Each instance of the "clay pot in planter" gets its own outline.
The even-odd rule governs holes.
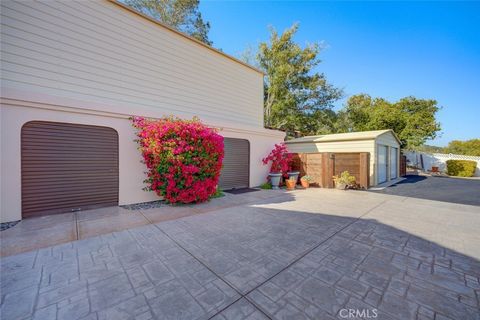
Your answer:
[[[281,173],[269,173],[270,182],[272,186],[272,189],[276,190],[280,188],[279,187],[282,175]]]
[[[309,188],[310,183],[308,183],[310,182],[304,179],[301,179],[300,182],[301,182],[301,186],[304,188]]]
[[[288,176],[288,179],[293,179],[295,182],[298,181],[298,177],[300,173],[299,171],[294,171],[290,172],[287,172]]]
[[[311,177],[307,175],[305,175],[300,178],[300,181],[303,188],[308,188],[310,184],[310,181],[312,181]]]
[[[287,179],[286,181],[285,179],[285,182],[287,190],[294,190],[296,185],[296,180],[291,179]]]

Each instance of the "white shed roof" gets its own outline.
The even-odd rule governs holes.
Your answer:
[[[386,133],[391,133],[400,144],[400,142],[394,131],[390,129],[385,130],[363,131],[359,132],[355,132],[332,134],[323,135],[307,136],[290,140],[285,142],[288,144],[295,143],[303,143],[314,142],[316,143],[338,141],[366,140],[372,139],[372,140]]]

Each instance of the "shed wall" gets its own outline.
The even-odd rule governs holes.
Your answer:
[[[371,186],[375,185],[375,161],[376,157],[374,157],[375,153],[375,140],[371,139],[369,140],[363,140],[341,141],[328,142],[314,143],[291,143],[289,144],[287,140],[288,150],[293,153],[303,153],[326,152],[341,153],[362,152],[366,152],[370,153],[370,168],[369,173]]]

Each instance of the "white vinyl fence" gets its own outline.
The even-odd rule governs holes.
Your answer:
[[[412,151],[404,151],[404,155],[406,156],[407,160],[407,165],[416,167],[426,171],[431,170],[432,166],[437,166],[441,172],[446,172],[446,160],[472,160],[477,162],[477,167],[475,172],[475,176],[480,176],[480,157],[474,156],[461,155],[453,154],[429,153]]]

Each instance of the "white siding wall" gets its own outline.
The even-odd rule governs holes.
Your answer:
[[[1,4],[2,96],[14,99],[30,100],[55,104],[54,98],[60,99],[65,98],[83,102],[70,106],[130,114],[157,116],[174,114],[181,117],[198,116],[208,124],[223,126],[232,122],[237,127],[250,127],[263,128],[263,93],[262,74],[126,10],[109,1],[19,1],[3,0]]]
[[[400,146],[398,142],[394,136],[391,132],[387,132],[381,135],[376,138],[377,142],[377,143],[388,146],[398,148],[400,148]]]
[[[26,121],[39,120],[101,125],[113,128],[119,133],[120,171],[119,199],[121,204],[134,203],[156,199],[154,194],[142,191],[145,167],[139,161],[141,157],[133,140],[135,136],[128,117],[132,115],[155,117],[170,115],[186,118],[197,116],[206,124],[219,128],[225,137],[248,139],[250,143],[250,186],[256,186],[265,181],[269,167],[261,165],[261,159],[273,148],[274,144],[283,141],[284,133],[263,128],[263,75],[248,67],[106,0],[58,1],[21,1],[1,0],[1,51],[0,158],[0,223],[21,219],[21,178],[20,129]]]

